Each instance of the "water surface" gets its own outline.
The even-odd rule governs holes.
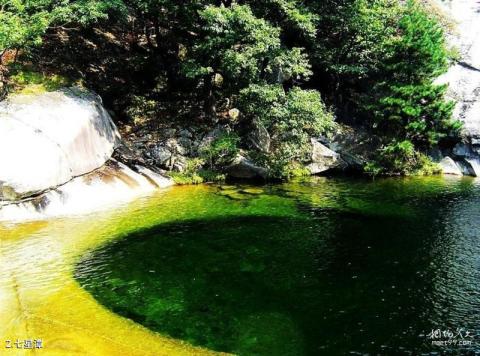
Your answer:
[[[480,184],[474,179],[449,179],[427,178],[364,180],[320,178],[292,183],[259,187],[241,185],[221,186],[177,187],[160,199],[149,201],[148,206],[133,216],[136,221],[133,227],[115,233],[116,239],[84,254],[75,269],[75,279],[100,303],[113,312],[161,334],[212,350],[248,355],[387,354],[445,352],[480,352],[479,340],[468,337],[480,333],[480,227]],[[434,346],[429,335],[435,329],[462,334],[471,345]]]

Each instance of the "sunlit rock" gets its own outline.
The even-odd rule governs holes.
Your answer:
[[[316,139],[311,139],[312,148],[311,157],[311,163],[307,167],[312,174],[316,174],[324,172],[333,169],[341,169],[346,168],[347,164],[346,163],[337,152],[333,151],[324,145]]]
[[[443,174],[456,175],[462,175],[462,171],[460,167],[459,167],[451,157],[444,157],[439,163],[440,166],[442,170]]]
[[[476,1],[466,0],[444,1],[437,0],[437,2],[446,14],[454,23],[454,30],[448,34],[448,42],[459,54],[459,58],[452,66],[449,71],[438,79],[436,83],[449,85],[449,96],[457,102],[454,113],[454,117],[460,120],[464,123],[463,133],[465,144],[471,144],[480,138],[480,4]]]
[[[48,189],[64,184],[74,178],[93,171],[103,166],[113,153],[119,134],[109,115],[102,105],[101,99],[95,94],[77,89],[66,89],[61,91],[32,95],[14,95],[0,103],[0,200],[15,200],[38,194]]]
[[[88,214],[97,211],[109,209],[119,205],[127,203],[140,196],[151,193],[159,188],[165,188],[174,184],[172,180],[141,166],[135,167],[136,171],[119,162],[111,160],[99,169],[85,175],[74,178],[66,184],[47,191],[37,196],[13,202],[9,201],[0,202],[0,221],[14,221],[41,220],[47,218],[68,215]]]
[[[477,166],[479,156],[480,128],[480,3],[469,0],[462,0],[446,1],[436,0],[436,2],[453,24],[453,29],[448,32],[448,43],[458,54],[458,58],[449,69],[447,73],[438,78],[437,84],[448,84],[448,96],[456,101],[453,117],[463,122],[462,142],[456,145],[451,153],[453,159],[460,168],[464,174],[478,176],[479,170]]]
[[[172,180],[139,165],[127,166],[111,158],[120,138],[117,129],[98,96],[90,92],[77,89],[64,89],[64,90],[36,95],[15,95],[0,104],[0,221],[10,220],[14,221],[41,219],[56,216],[88,213],[130,201],[142,195],[173,184]]]

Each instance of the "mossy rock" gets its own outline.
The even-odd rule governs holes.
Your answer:
[[[253,195],[259,195],[264,193],[265,192],[264,189],[260,188],[244,188],[246,189],[242,189],[241,192],[242,193]]]
[[[246,194],[242,194],[240,191],[236,190],[221,190],[223,191],[219,191],[218,194],[224,196],[233,200],[246,200],[251,199],[251,195]]]

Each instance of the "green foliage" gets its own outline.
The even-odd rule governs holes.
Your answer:
[[[314,38],[316,34],[316,24],[318,20],[318,16],[307,7],[303,1],[295,0],[267,0],[263,1],[248,1],[255,13],[259,14],[263,17],[268,18],[270,22],[277,24],[285,32],[293,31],[300,34],[306,38]]]
[[[133,95],[130,100],[130,104],[125,111],[130,119],[135,124],[141,124],[149,121],[157,117],[158,113],[158,104],[155,100],[151,100],[143,96]]]
[[[314,71],[328,79],[328,90],[335,95],[342,95],[343,100],[337,97],[331,99],[336,102],[342,100],[341,104],[345,105],[344,101],[351,101],[355,102],[357,94],[363,90],[362,82],[370,80],[379,71],[379,67],[388,54],[388,44],[397,33],[396,25],[401,12],[401,7],[397,0],[329,0],[327,1],[310,1],[310,7],[320,18],[318,25],[318,35],[312,45],[312,61],[314,65]]]
[[[176,184],[180,185],[184,185],[199,184],[209,182],[222,182],[226,179],[225,175],[209,170],[203,168],[205,161],[200,158],[193,158],[187,160],[186,169],[182,172],[168,172],[169,176],[173,179]]]
[[[22,1],[18,1],[0,0],[0,55],[7,49],[20,48],[27,46],[38,45],[41,41],[41,37],[48,27],[50,20],[50,16],[45,8],[37,8],[36,11],[31,12],[28,4]]]
[[[380,138],[382,145],[375,164],[367,165],[366,169],[375,173],[379,171],[402,175],[417,168],[417,151],[423,151],[438,143],[445,136],[458,133],[461,124],[451,119],[454,103],[445,100],[446,87],[433,84],[434,79],[446,70],[451,52],[446,47],[443,29],[435,15],[430,14],[416,1],[410,0],[403,4],[393,0],[355,1],[335,1],[342,6],[333,9],[330,2],[312,5],[322,18],[319,29],[322,36],[315,45],[314,70],[321,71],[320,65],[327,69],[323,72],[331,79],[336,105],[349,109]]]
[[[24,94],[33,94],[45,92],[54,91],[72,84],[72,82],[66,78],[59,75],[40,73],[26,68],[22,68],[13,68],[10,80],[14,92]]]
[[[257,83],[266,80],[274,81],[307,78],[311,73],[306,54],[299,48],[288,49],[282,43],[280,36],[281,30],[264,19],[256,17],[248,5],[233,5],[229,7],[208,6],[199,13],[202,24],[202,38],[196,42],[190,49],[183,65],[184,73],[191,78],[203,77],[216,74],[220,74],[224,79],[224,90],[234,92],[253,83]]]
[[[374,161],[369,162],[364,168],[367,173],[373,175],[373,176],[381,174],[398,175],[425,175],[438,174],[441,170],[439,166],[433,162],[425,155],[417,152],[413,144],[409,140],[401,141],[394,141],[379,150]]]
[[[426,149],[436,144],[449,133],[457,131],[460,127],[459,122],[453,121],[451,117],[455,102],[444,100],[446,86],[440,86],[429,83],[419,83],[415,84],[385,84],[385,89],[377,88],[383,96],[379,98],[377,102],[371,105],[370,109],[373,114],[377,131],[387,138],[400,137],[410,140],[419,149]]]
[[[303,177],[310,176],[311,174],[310,170],[300,163],[295,161],[290,161],[283,159],[284,155],[279,155],[279,157],[274,157],[270,159],[268,163],[269,171],[271,178],[277,179],[288,180]]]
[[[0,0],[0,55],[19,48],[22,54],[41,44],[47,31],[77,29],[85,29],[80,36],[87,38],[93,23],[102,21],[103,33],[116,32],[115,37],[131,55],[126,62],[135,63],[132,77],[139,78],[126,103],[120,106],[135,125],[158,119],[159,108],[169,107],[183,119],[193,117],[216,119],[227,117],[226,112],[238,104],[241,114],[235,124],[235,132],[246,132],[245,128],[257,125],[268,132],[271,143],[269,152],[250,152],[276,176],[285,177],[293,174],[292,164],[301,166],[306,160],[310,137],[321,135],[333,128],[333,114],[327,110],[322,98],[337,111],[339,117],[347,117],[366,127],[378,140],[380,149],[374,162],[366,168],[373,172],[404,174],[418,168],[422,152],[439,143],[446,136],[458,133],[461,125],[451,119],[454,104],[445,100],[446,87],[433,84],[436,77],[445,71],[454,52],[446,48],[443,19],[418,0],[267,0],[263,1],[163,0],[12,0]],[[223,166],[237,154],[239,147],[248,141],[232,134],[215,141],[200,154],[211,169]],[[53,89],[65,84],[60,77],[39,77],[34,74],[18,73],[12,78],[15,85],[32,91]],[[97,68],[107,67],[111,58],[102,58]],[[113,74],[120,77],[117,83],[125,84],[121,69]],[[81,75],[102,76],[89,68]],[[193,171],[185,175],[194,178]],[[203,113],[198,112],[201,102]]]
[[[318,91],[312,90],[304,90],[296,87],[287,92],[279,85],[253,85],[241,91],[239,99],[239,106],[242,113],[246,118],[259,123],[268,131],[272,142],[271,150],[263,160],[263,164],[268,166],[274,176],[285,176],[284,171],[290,162],[297,160],[302,161],[306,159],[307,151],[309,147],[310,137],[322,134],[333,128],[333,116],[326,108]]]
[[[210,168],[218,167],[222,167],[230,163],[234,158],[239,151],[239,147],[240,138],[237,134],[233,132],[228,132],[230,133],[225,133],[216,138],[208,145],[204,147],[200,150],[200,154],[203,159],[209,164]]]
[[[108,10],[115,9],[125,11],[125,5],[119,0],[82,0],[78,1],[68,0],[64,1],[56,0],[35,0],[31,1],[21,0],[0,0],[0,54],[9,49],[18,49],[27,50],[42,43],[42,37],[49,28],[57,26],[65,27],[79,25],[83,26],[100,19],[106,19]]]

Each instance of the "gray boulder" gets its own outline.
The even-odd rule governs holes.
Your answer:
[[[471,155],[471,151],[469,145],[465,143],[461,142],[461,143],[456,144],[453,149],[453,153],[455,156],[462,157],[466,157]]]
[[[238,154],[231,164],[226,170],[228,176],[235,178],[244,179],[253,179],[257,178],[266,179],[268,175],[268,173],[266,169],[257,165],[247,158],[239,154]]]
[[[188,152],[185,148],[178,143],[176,139],[169,139],[166,143],[162,143],[158,145],[153,149],[151,153],[153,157],[156,166],[172,171],[182,172],[186,169],[187,159],[184,155]]]
[[[453,63],[448,72],[438,78],[436,84],[448,84],[448,96],[456,102],[453,117],[463,122],[462,136],[464,140],[453,148],[453,155],[457,163],[465,174],[476,175],[478,171],[477,162],[480,157],[480,41],[480,6],[478,2],[467,0],[444,1],[434,0],[455,25],[455,29],[448,34],[449,45],[459,51],[459,59]]]
[[[346,162],[342,159],[341,155],[333,151],[323,144],[317,140],[312,138],[311,141],[312,146],[311,159],[311,163],[307,165],[307,169],[309,169],[312,174],[317,174],[333,169],[344,169],[348,166]]]
[[[254,127],[252,131],[249,135],[249,139],[252,145],[258,150],[262,152],[266,153],[270,152],[271,140],[270,136],[267,130],[261,122],[255,121],[253,125]]]

